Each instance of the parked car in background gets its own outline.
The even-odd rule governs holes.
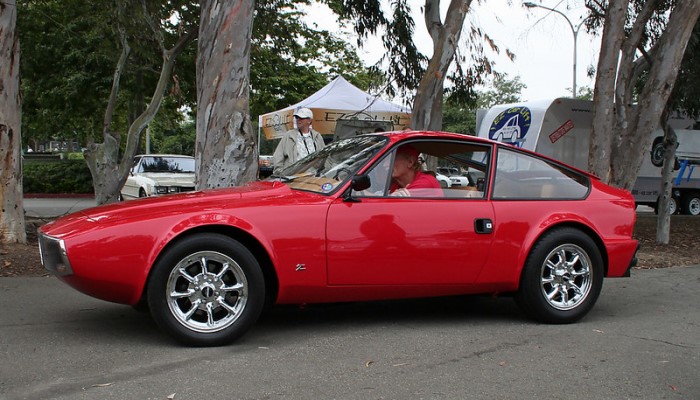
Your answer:
[[[634,200],[629,192],[606,185],[595,176],[536,153],[486,139],[458,134],[413,131],[362,135],[336,141],[267,178],[238,187],[216,189],[100,206],[60,218],[40,227],[38,238],[44,268],[72,287],[97,298],[149,309],[157,325],[182,343],[199,346],[228,344],[250,330],[266,305],[364,301],[450,295],[456,303],[464,300],[459,295],[482,293],[512,295],[525,314],[544,323],[572,323],[584,317],[595,305],[605,277],[627,277],[635,263],[637,241],[632,236],[636,216]],[[477,170],[483,175],[475,186],[442,188],[415,187],[403,190],[402,197],[394,197],[391,177],[397,152],[403,146],[436,159],[438,165],[457,165],[460,171]],[[605,313],[614,313],[615,304],[607,303]]]
[[[121,199],[128,200],[136,198],[193,191],[195,187],[195,161],[193,157],[184,155],[156,154],[140,155],[135,157],[130,173],[120,192]]]
[[[435,176],[439,183],[442,188],[449,188],[451,185],[451,180],[446,176],[437,172],[439,173],[435,173]]]
[[[461,187],[474,186],[475,182],[471,181],[467,173],[461,173],[460,168],[452,167],[437,167],[437,173],[445,176],[449,179],[450,183],[450,187]]]

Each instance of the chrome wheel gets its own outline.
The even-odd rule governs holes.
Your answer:
[[[575,308],[586,299],[591,289],[592,279],[591,262],[586,252],[578,246],[571,244],[566,244],[553,249],[546,258],[542,266],[541,279],[541,290],[547,302],[556,309],[564,311]]]
[[[202,251],[193,254],[181,260],[169,275],[166,286],[168,305],[173,315],[180,324],[193,331],[204,333],[216,332],[226,328],[234,323],[239,317],[245,308],[248,297],[248,284],[244,273],[240,266],[231,258],[221,253],[213,251]]]
[[[540,322],[561,324],[575,322],[587,314],[595,304],[602,288],[604,273],[604,264],[600,251],[592,238],[580,230],[570,227],[562,227],[553,229],[541,236],[532,248],[521,273],[520,287],[515,294],[515,300],[524,312]]]

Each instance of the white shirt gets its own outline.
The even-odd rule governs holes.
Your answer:
[[[316,147],[312,136],[310,132],[308,133],[303,133],[299,132],[299,139],[296,144],[296,149],[298,156],[298,160],[316,151]]]

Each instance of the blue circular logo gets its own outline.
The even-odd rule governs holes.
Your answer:
[[[518,147],[522,147],[526,135],[529,130],[531,123],[531,113],[528,107],[512,107],[501,112],[493,121],[489,130],[489,139],[512,144]]]

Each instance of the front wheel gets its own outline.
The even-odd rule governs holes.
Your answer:
[[[161,329],[183,343],[196,346],[215,346],[231,343],[249,330],[261,313],[265,297],[264,279],[259,264],[250,251],[237,241],[223,235],[207,233],[185,238],[174,244],[156,262],[147,290],[148,304],[154,319]]]
[[[515,297],[518,304],[527,315],[541,322],[559,324],[575,322],[587,314],[594,305],[601,291],[603,280],[603,262],[599,250],[591,238],[579,230],[572,228],[559,228],[546,233],[534,246],[527,260],[521,276],[520,287]]]

